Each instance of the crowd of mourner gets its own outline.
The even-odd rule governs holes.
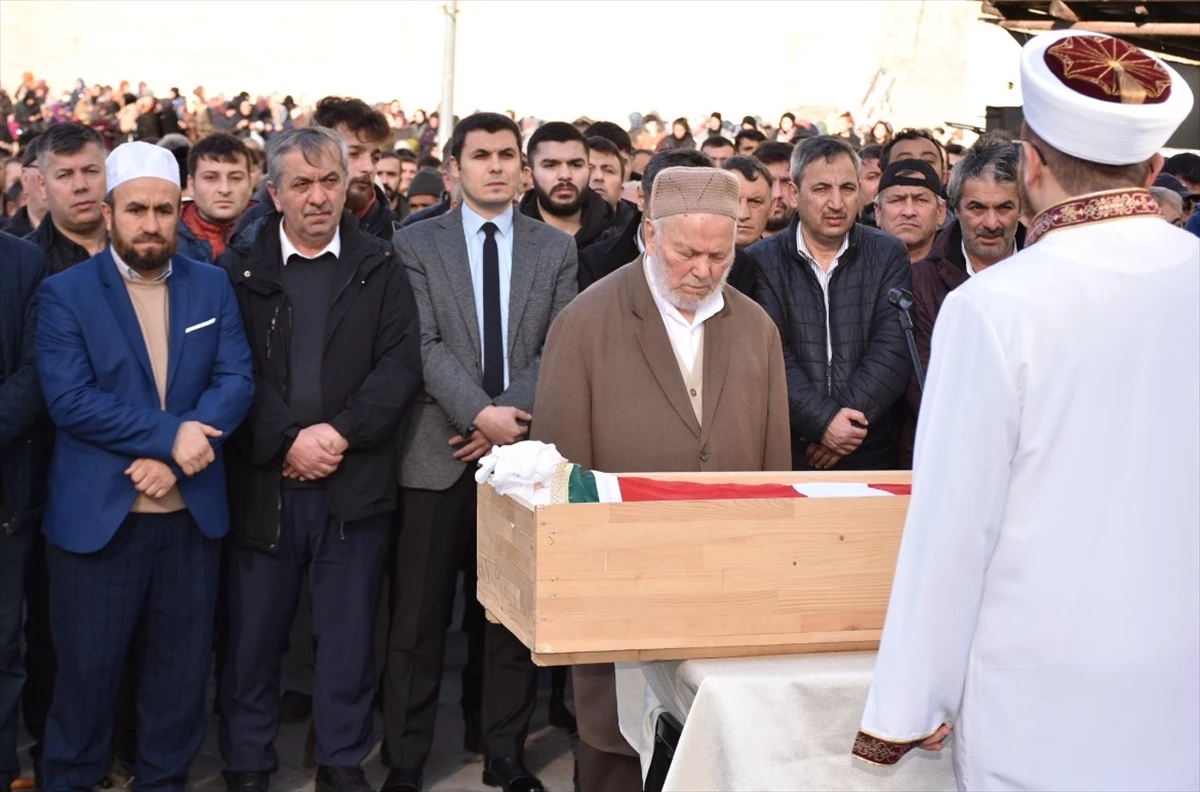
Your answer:
[[[669,376],[678,362],[684,413],[695,410],[693,470],[722,470],[737,436],[704,436],[713,401],[700,327],[727,313],[766,340],[729,364],[770,366],[780,350],[788,404],[760,406],[777,420],[774,444],[752,450],[767,469],[866,470],[910,469],[934,325],[947,294],[1021,250],[1032,218],[1019,190],[1019,148],[1008,135],[989,131],[965,147],[939,130],[845,123],[827,131],[788,112],[773,126],[749,116],[736,126],[714,112],[697,134],[687,119],[568,122],[480,111],[454,120],[448,144],[439,146],[439,114],[333,96],[301,108],[289,96],[217,98],[79,83],[57,99],[30,75],[12,98],[0,91],[3,232],[0,236],[0,789],[72,790],[134,783],[141,789],[183,789],[213,711],[230,791],[265,791],[280,762],[275,743],[281,721],[312,721],[307,751],[320,792],[368,791],[362,764],[375,747],[374,710],[382,710],[385,792],[417,792],[431,750],[447,634],[459,585],[469,652],[462,675],[463,749],[484,755],[484,782],[518,792],[543,788],[522,757],[538,685],[528,649],[475,602],[475,463],[493,447],[543,435],[567,407],[539,424],[543,346],[565,373],[572,357],[613,368],[571,399],[622,415],[637,413],[644,394],[629,361],[605,358],[588,311],[655,310]],[[586,790],[641,788],[637,761],[613,729],[610,669],[607,692],[599,672],[552,673],[549,722],[577,734],[578,783]],[[1200,233],[1200,155],[1171,156],[1151,189],[1165,221]],[[608,430],[597,428],[575,460],[602,470]],[[895,289],[910,292],[915,353],[911,352],[895,304]],[[32,737],[33,776],[22,776],[16,746],[20,721]],[[738,410],[760,411],[752,394]]]

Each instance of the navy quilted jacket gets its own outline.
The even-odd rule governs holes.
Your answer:
[[[840,408],[849,407],[863,411],[869,422],[868,436],[860,447],[838,463],[837,469],[883,470],[897,467],[898,432],[893,407],[904,394],[912,371],[908,350],[896,311],[887,301],[888,291],[894,287],[911,288],[911,269],[905,244],[884,232],[855,223],[847,247],[830,279],[830,334],[832,338],[832,360],[827,363],[825,306],[822,291],[809,260],[798,252],[798,215],[787,229],[748,248],[759,269],[756,299],[780,329],[788,383],[794,470],[810,469],[804,456],[808,443],[818,441]]]

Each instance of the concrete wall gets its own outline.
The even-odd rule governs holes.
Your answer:
[[[757,114],[774,119],[782,111],[804,105],[856,109],[878,68],[890,69],[896,76],[890,118],[899,124],[935,125],[951,119],[981,123],[986,104],[1019,104],[1019,96],[1006,87],[1016,81],[1018,48],[1004,32],[979,20],[979,3],[966,0],[897,0],[841,2],[719,1],[464,0],[460,3],[456,111],[510,109],[544,118],[604,117],[623,121],[632,110],[699,117],[718,109],[728,117]],[[285,92],[314,99],[334,91],[374,100],[401,98],[406,109],[435,108],[440,98],[443,28],[441,4],[427,0],[403,2],[293,0],[289,2],[161,0],[0,0],[0,84],[13,88],[24,71],[33,71],[57,90],[82,77],[90,83],[146,80],[161,95],[173,84],[186,91],[201,83],[213,94]]]

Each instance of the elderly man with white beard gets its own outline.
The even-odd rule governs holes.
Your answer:
[[[775,324],[755,302],[724,284],[733,263],[740,186],[734,174],[711,168],[671,167],[657,174],[644,227],[646,253],[585,291],[562,311],[552,326],[545,345],[532,425],[532,438],[554,444],[569,461],[606,472],[751,471],[790,469],[791,457],[787,388],[780,339]],[[574,666],[574,689],[580,739],[577,761],[582,792],[640,790],[642,781],[636,752],[623,740],[618,727],[613,665]]]

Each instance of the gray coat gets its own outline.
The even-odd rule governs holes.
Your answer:
[[[460,207],[445,215],[400,229],[393,237],[394,247],[409,276],[419,310],[425,391],[414,403],[400,448],[400,485],[415,489],[443,490],[454,484],[462,474],[466,464],[454,459],[450,439],[462,433],[487,404],[512,406],[534,414],[534,403],[543,345],[553,319],[577,294],[577,254],[573,237],[514,211],[512,270],[508,319],[509,388],[494,400],[482,388],[482,351],[468,254]]]

